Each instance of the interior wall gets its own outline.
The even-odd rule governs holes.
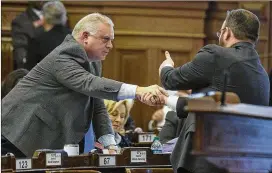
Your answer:
[[[74,2],[66,1],[64,3],[67,9],[69,21],[69,25],[72,29],[77,21],[84,16],[90,13],[97,12],[108,15],[113,21],[115,25],[115,33],[114,48],[103,63],[103,76],[113,79],[142,86],[146,86],[154,84],[160,84],[158,73],[159,66],[164,59],[164,51],[168,50],[174,60],[176,66],[180,66],[191,60],[201,47],[206,43],[217,43],[217,38],[215,34],[220,28],[224,20],[227,10],[238,8],[244,8],[252,10],[257,13],[262,22],[260,41],[257,48],[261,56],[261,60],[266,70],[272,68],[271,49],[271,27],[271,2],[210,2],[206,1],[200,2],[193,1],[189,2],[180,1],[170,2],[165,1],[155,2],[104,2],[78,1]],[[11,2],[5,1],[1,1],[2,11],[1,17],[2,21],[2,50],[2,57],[1,61],[2,65],[2,81],[9,72],[13,70],[12,47],[10,34],[11,28],[11,21],[26,8],[26,2],[22,1]],[[131,116],[135,119],[136,125],[142,127],[146,132],[148,123],[153,112],[158,108],[146,106],[136,101],[134,108],[132,109]]]

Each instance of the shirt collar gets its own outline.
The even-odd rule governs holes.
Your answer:
[[[41,19],[42,19],[43,15],[41,11],[34,8],[32,8],[33,12]]]
[[[242,41],[244,42],[239,42],[234,44],[231,46],[232,48],[237,47],[253,47],[251,48],[255,47],[255,45],[249,42],[248,42]]]

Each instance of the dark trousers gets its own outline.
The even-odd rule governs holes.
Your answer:
[[[25,155],[16,147],[2,135],[1,136],[1,155],[6,155],[8,153],[12,153],[14,154],[16,158],[21,157],[26,157],[26,155]]]

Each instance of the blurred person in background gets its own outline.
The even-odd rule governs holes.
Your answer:
[[[44,32],[44,30],[42,26],[43,24],[43,20],[42,7],[44,3],[44,1],[29,1],[28,4],[27,8],[24,12],[20,14],[12,21],[11,28],[12,43],[14,50],[13,48],[13,53],[14,65],[15,69],[20,68],[26,68],[25,66],[28,60],[28,48],[30,39],[32,39],[36,36]]]
[[[58,1],[51,1],[44,4],[42,9],[44,17],[44,22],[43,26],[45,31],[36,37],[32,39],[31,39],[28,51],[28,60],[26,64],[27,69],[30,70],[46,56],[54,49],[63,42],[63,41],[66,36],[67,35],[71,33],[70,29],[66,27],[67,17],[67,13],[65,7],[62,2]]]
[[[166,120],[171,122],[172,121],[176,122],[174,121],[178,118],[176,114],[175,110],[173,110],[167,106],[166,105],[162,108],[157,110],[153,113],[152,118],[149,122],[148,127],[148,131],[152,132],[153,131],[157,129],[157,130],[161,131],[166,122]],[[170,97],[171,96],[187,97],[191,94],[191,90],[185,90],[175,91],[167,90],[167,91]],[[165,142],[165,140],[168,140],[168,137],[167,139],[163,139],[165,138],[163,137],[159,139],[162,140]],[[173,133],[171,132],[170,132],[171,134]],[[169,113],[170,112],[172,113]]]
[[[134,120],[131,115],[131,113],[128,117],[128,118],[124,126],[124,129],[126,133],[134,132],[139,133],[143,132],[142,128],[140,127],[136,127]],[[132,103],[129,104],[135,104],[133,103],[134,101],[130,99],[129,99],[127,101]]]
[[[163,126],[165,122],[165,114],[167,113],[165,113],[167,110],[163,108],[157,110],[152,114],[151,119],[148,124],[148,131],[151,132],[152,132],[157,129],[158,130],[160,131]]]

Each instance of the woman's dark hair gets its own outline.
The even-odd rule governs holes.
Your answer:
[[[13,71],[7,75],[3,83],[2,84],[1,94],[1,98],[4,98],[14,87],[19,81],[21,79],[26,75],[29,71],[25,69],[18,69],[14,71]]]

